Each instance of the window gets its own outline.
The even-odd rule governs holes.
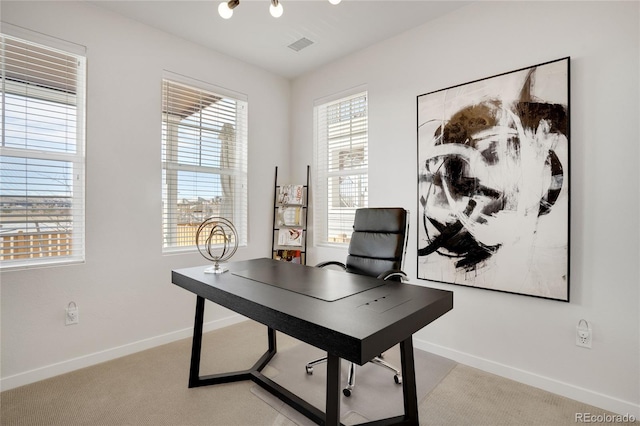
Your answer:
[[[211,216],[221,216],[232,222],[237,230],[239,245],[247,245],[247,134],[248,104],[243,96],[177,75],[166,73],[162,90],[162,136],[163,198],[162,225],[164,252],[195,249],[195,234],[202,221]]]
[[[329,102],[317,104],[314,109],[315,145],[314,167],[316,171],[316,179],[314,191],[314,228],[316,242],[320,244],[337,244],[346,243],[350,241],[356,209],[368,206],[368,123],[367,92],[362,92]]]
[[[0,103],[2,141],[0,148],[0,260],[3,269],[56,264],[84,261],[84,198],[85,160],[84,151],[85,65],[84,48],[37,34],[3,23],[3,32],[0,36],[2,97]]]

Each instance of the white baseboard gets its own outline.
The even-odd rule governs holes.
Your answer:
[[[76,370],[94,365],[138,352],[185,338],[189,338],[193,336],[193,327],[189,327],[184,329],[146,339],[98,352],[42,367],[0,379],[0,390],[4,391],[46,379]],[[203,324],[203,332],[209,331],[225,327],[246,320],[245,316],[233,315],[228,317]]]
[[[424,341],[414,337],[414,347],[438,355],[448,358],[462,364],[466,365],[537,388],[618,414],[632,416],[636,419],[640,419],[640,405],[566,383],[489,360]],[[601,413],[589,413],[595,415]]]

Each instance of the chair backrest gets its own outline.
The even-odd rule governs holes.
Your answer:
[[[389,270],[402,270],[408,230],[408,212],[402,208],[363,208],[356,210],[352,236],[345,265],[348,272],[377,277],[380,274]]]

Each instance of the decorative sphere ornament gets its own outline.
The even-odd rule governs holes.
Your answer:
[[[214,262],[214,265],[203,272],[208,273],[222,273],[228,270],[220,265],[221,262],[225,262],[234,255],[238,247],[238,240],[236,228],[230,221],[224,218],[212,216],[204,220],[197,229],[196,236],[196,245],[201,255],[206,259]]]

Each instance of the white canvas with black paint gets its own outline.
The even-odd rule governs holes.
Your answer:
[[[418,96],[418,165],[419,193],[418,278],[565,301],[569,301],[569,57]]]

